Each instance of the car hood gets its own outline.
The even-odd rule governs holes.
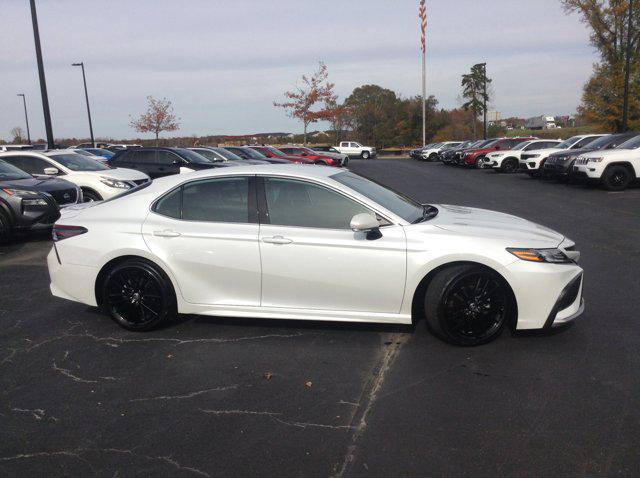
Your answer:
[[[65,190],[70,189],[75,189],[76,185],[65,180],[47,176],[39,176],[37,177],[24,179],[0,181],[0,187],[11,189],[22,189],[32,191],[44,192]]]
[[[85,174],[87,175],[104,177],[112,179],[129,181],[134,180],[141,180],[149,177],[144,173],[136,170],[125,168],[115,168],[111,169],[97,171],[90,171],[74,172],[74,174]]]
[[[483,209],[449,205],[435,205],[439,211],[437,216],[430,220],[421,224],[434,226],[444,230],[458,234],[486,238],[503,239],[513,247],[556,247],[565,239],[562,234],[535,223],[513,215]]]
[[[590,148],[583,148],[581,149],[576,149],[560,150],[548,156],[551,157],[575,157],[579,156],[583,154],[589,153],[597,150]]]
[[[555,148],[545,148],[547,149],[531,150],[523,152],[523,155],[535,154],[548,156],[548,155],[559,152],[564,151],[563,149]]]
[[[615,149],[605,150],[589,151],[588,153],[579,155],[582,157],[588,158],[592,158],[603,157],[609,159],[627,159],[633,152],[637,153],[633,156],[640,156],[640,149]]]

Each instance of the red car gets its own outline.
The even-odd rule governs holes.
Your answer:
[[[310,160],[312,163],[337,167],[341,167],[341,161],[335,158],[323,155],[318,152],[305,147],[293,146],[287,146],[278,148],[281,151],[286,154],[304,158]]]
[[[478,168],[482,168],[484,163],[484,158],[488,153],[500,150],[508,150],[517,144],[526,141],[538,139],[534,137],[519,137],[515,138],[503,138],[497,139],[483,147],[479,149],[475,149],[467,151],[462,158],[463,164],[467,166],[474,166]]]
[[[314,162],[308,159],[301,156],[291,155],[286,154],[274,147],[270,146],[247,146],[250,148],[260,153],[269,158],[275,158],[289,161],[293,163],[304,164],[314,164]]]

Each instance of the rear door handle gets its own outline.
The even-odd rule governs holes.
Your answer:
[[[293,242],[292,240],[279,235],[271,237],[266,237],[261,240],[266,243],[267,243],[283,245],[285,244],[289,244]]]
[[[159,231],[153,231],[153,235],[155,236],[162,237],[176,237],[181,236],[181,233],[171,230],[161,230]]]

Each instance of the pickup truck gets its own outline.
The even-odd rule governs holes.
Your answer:
[[[349,141],[344,141],[334,148],[340,153],[345,154],[351,158],[357,158],[368,159],[376,156],[377,154],[376,149],[373,147],[363,146],[357,142]]]

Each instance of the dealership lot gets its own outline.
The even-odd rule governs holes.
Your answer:
[[[441,164],[399,160],[353,161],[349,169],[395,188],[423,202],[461,204],[516,214],[569,235],[582,251],[587,311],[574,326],[551,335],[506,334],[494,343],[473,349],[450,347],[428,334],[423,320],[410,327],[264,321],[198,317],[159,331],[136,335],[118,328],[107,316],[85,306],[50,297],[44,258],[51,246],[46,236],[35,236],[3,248],[0,259],[0,474],[120,476],[159,474],[174,476],[267,475],[343,476],[427,474],[540,475],[639,474],[640,466],[637,445],[640,438],[640,361],[636,303],[640,290],[637,280],[640,263],[640,187],[616,194],[580,186],[554,184],[520,175],[498,175],[491,171],[450,168]]]

